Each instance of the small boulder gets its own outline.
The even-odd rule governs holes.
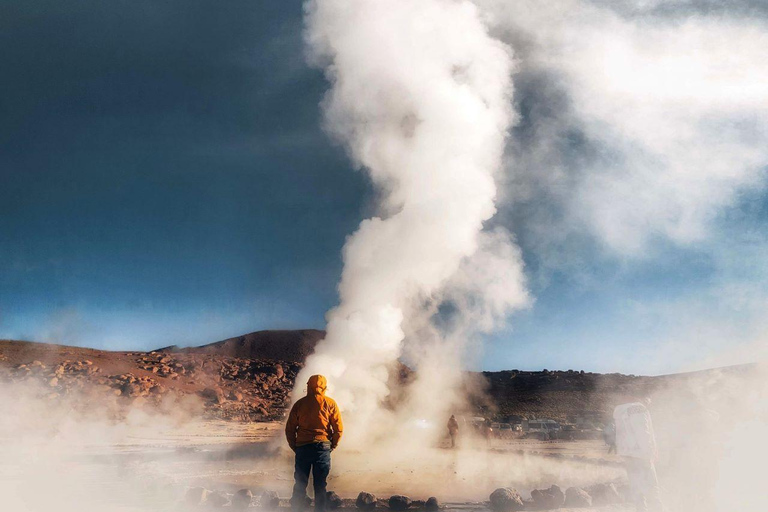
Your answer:
[[[241,509],[247,508],[251,505],[253,496],[252,492],[248,489],[239,489],[233,496],[231,502],[232,508]]]
[[[140,385],[132,382],[125,382],[122,387],[122,395],[132,397],[136,397],[141,395],[142,390]]]
[[[220,404],[226,401],[223,391],[217,387],[209,387],[200,392],[201,396],[206,399],[214,402]]]
[[[356,500],[356,507],[361,510],[373,510],[376,505],[376,498],[373,494],[365,492],[360,492]]]
[[[260,499],[260,503],[261,508],[270,509],[275,509],[279,507],[279,497],[278,493],[274,491],[266,490],[261,495]]]
[[[427,512],[437,512],[440,508],[439,502],[438,501],[436,497],[430,497],[426,502],[424,507]]]
[[[326,494],[326,508],[329,510],[335,510],[339,508],[343,505],[343,501],[341,497],[336,493],[332,491],[328,491]]]
[[[596,506],[600,506],[621,503],[622,499],[616,487],[613,483],[605,483],[601,484],[597,484],[590,486],[585,489],[592,499],[592,503]]]
[[[229,500],[228,496],[224,493],[216,491],[212,491],[206,498],[205,502],[208,508],[220,508],[225,506],[229,504]]]
[[[523,500],[519,494],[515,489],[507,488],[498,488],[490,496],[490,504],[492,509],[496,512],[510,512],[522,510],[524,507]]]
[[[569,487],[565,493],[565,507],[577,508],[584,507],[592,507],[592,497],[583,489],[575,487]]]
[[[561,508],[565,502],[565,496],[560,487],[556,485],[552,485],[550,488],[542,490],[536,490],[531,491],[531,495],[535,508],[544,510]]]
[[[408,509],[412,503],[411,499],[405,496],[401,495],[394,495],[389,498],[388,505],[391,510],[397,512],[401,512]]]

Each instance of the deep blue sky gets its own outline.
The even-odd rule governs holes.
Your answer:
[[[342,149],[332,144],[322,130],[319,104],[327,85],[321,72],[305,65],[302,41],[302,9],[299,1],[52,1],[31,0],[3,4],[0,25],[3,68],[0,97],[0,336],[117,349],[146,349],[169,344],[202,344],[262,328],[323,328],[325,311],[335,304],[343,241],[369,211],[373,193],[363,173],[351,169]],[[761,242],[741,250],[745,238],[762,240],[766,223],[765,197],[759,194],[744,200],[718,222],[718,238],[704,247],[658,246],[652,258],[630,262],[587,248],[573,266],[548,270],[520,232],[535,305],[511,318],[510,328],[487,340],[483,368],[568,368],[653,373],[682,369],[715,355],[739,335],[748,343],[761,327],[751,307],[723,305],[720,290],[743,286],[762,300],[766,275]],[[688,326],[702,315],[716,324],[705,333]]]

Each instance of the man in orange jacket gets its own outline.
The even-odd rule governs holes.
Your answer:
[[[295,483],[291,500],[294,511],[303,509],[307,501],[306,489],[308,484],[310,470],[312,471],[315,499],[315,512],[325,511],[326,495],[326,482],[331,466],[330,452],[337,447],[343,433],[343,425],[339,408],[335,401],[325,395],[327,380],[323,375],[312,375],[307,384],[307,395],[296,402],[291,409],[286,426],[286,436],[288,444],[295,453]]]

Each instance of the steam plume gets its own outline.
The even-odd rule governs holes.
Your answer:
[[[519,252],[504,232],[483,233],[483,224],[495,214],[496,185],[493,178],[500,165],[506,133],[513,119],[511,104],[513,62],[509,48],[489,36],[474,4],[464,1],[434,0],[424,1],[318,0],[307,3],[307,39],[313,63],[324,67],[332,87],[323,101],[328,131],[345,146],[355,165],[366,170],[381,194],[379,216],[364,220],[343,248],[344,268],[339,288],[341,304],[328,314],[327,337],[317,348],[298,381],[300,387],[310,373],[321,372],[329,375],[334,396],[348,413],[349,433],[370,433],[373,424],[382,425],[380,403],[388,396],[388,369],[401,356],[406,335],[418,337],[412,355],[433,365],[431,373],[450,389],[445,371],[454,366],[459,337],[440,334],[429,322],[441,302],[449,297],[461,312],[452,323],[452,332],[466,334],[466,315],[484,317],[484,326],[526,301]],[[506,286],[486,287],[487,282],[500,282]],[[415,397],[414,403],[435,403]],[[477,261],[488,264],[479,272]],[[435,395],[434,380],[429,393]]]
[[[587,235],[589,247],[596,246],[614,256],[645,257],[661,242],[684,246],[700,245],[708,240],[720,215],[744,199],[744,193],[764,189],[768,159],[768,64],[761,49],[768,44],[768,29],[765,16],[730,3],[715,12],[708,2],[691,2],[556,0],[552,2],[477,0],[499,37],[513,45],[521,64],[516,80],[525,116],[510,145],[514,169],[506,202],[514,205],[516,232],[538,255],[558,266],[556,250],[563,246],[566,259],[578,248],[573,235]]]

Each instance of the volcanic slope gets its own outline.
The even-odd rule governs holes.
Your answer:
[[[87,407],[98,397],[105,398],[116,412],[138,404],[159,405],[183,399],[187,403],[196,402],[203,416],[230,420],[259,421],[283,418],[290,401],[295,379],[304,361],[324,335],[319,329],[289,331],[260,331],[198,347],[171,346],[148,352],[117,352],[22,341],[0,340],[0,385],[34,390],[36,395],[53,403],[64,400]],[[577,423],[598,425],[606,421],[615,405],[642,395],[659,395],[669,389],[683,390],[706,387],[710,394],[725,385],[733,386],[759,371],[765,371],[765,365],[743,365],[735,367],[683,374],[653,377],[573,371],[503,371],[466,374],[466,393],[471,406],[467,413],[487,417],[500,422],[516,422],[526,418],[546,418]],[[392,376],[406,386],[412,380],[413,372],[401,364],[399,375]]]
[[[157,350],[161,352],[192,354],[212,354],[229,357],[251,359],[270,359],[283,361],[302,362],[311,354],[318,342],[324,338],[326,332],[319,330],[308,329],[304,330],[271,330],[259,331],[201,346],[181,348],[174,345]]]

